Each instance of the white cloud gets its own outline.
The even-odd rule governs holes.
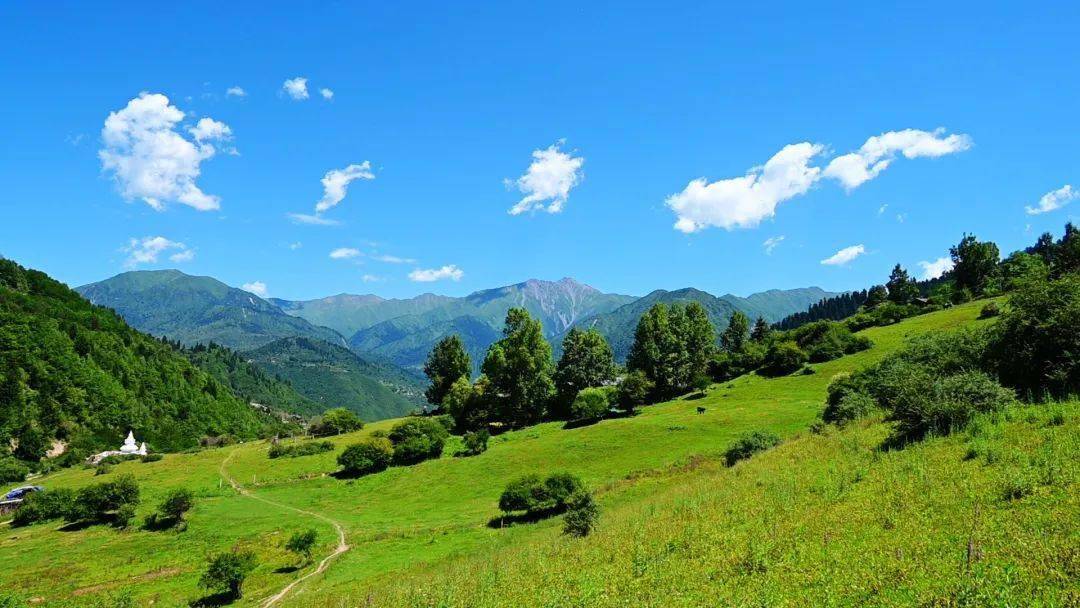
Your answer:
[[[903,223],[906,221],[907,215],[908,214],[902,213],[898,213],[896,216],[896,221],[899,223]]]
[[[289,249],[294,251],[299,249],[303,246],[302,242],[298,241],[290,244],[288,245]]]
[[[312,215],[308,214],[294,213],[288,213],[287,215],[294,223],[314,225],[337,225],[341,222],[331,219],[322,217],[317,214]]]
[[[380,282],[384,280],[384,278],[376,275],[370,274],[365,274],[361,277],[363,282],[367,283],[376,282]]]
[[[825,259],[821,260],[821,264],[826,265],[844,265],[852,261],[861,255],[865,253],[865,248],[863,244],[858,244],[841,249],[831,256]]]
[[[229,87],[226,91],[226,97],[238,97],[242,98],[247,96],[247,92],[239,86]]]
[[[125,262],[125,267],[135,267],[141,264],[156,263],[162,253],[169,251],[175,252],[170,256],[171,261],[178,262],[188,261],[194,258],[194,252],[188,249],[185,243],[173,241],[161,236],[148,236],[141,238],[131,238],[127,247],[122,250],[129,254]]]
[[[330,100],[334,97],[334,93],[331,89],[327,88],[323,88],[319,89],[320,95],[326,100]]]
[[[824,176],[837,179],[849,191],[876,177],[890,165],[899,153],[909,159],[924,157],[938,157],[967,150],[973,145],[970,136],[959,134],[945,135],[944,129],[940,128],[932,132],[914,129],[887,132],[877,136],[870,137],[857,151],[834,158],[825,169]]]
[[[941,257],[931,262],[925,261],[921,261],[917,264],[923,269],[922,279],[926,280],[938,278],[953,268],[953,260],[949,257]]]
[[[226,140],[230,138],[232,134],[231,128],[227,125],[219,121],[209,118],[203,118],[198,121],[194,127],[189,127],[188,130],[197,142],[216,140]]]
[[[370,256],[373,260],[387,263],[398,264],[411,264],[416,263],[417,260],[410,258],[406,258],[385,254],[379,254]]]
[[[1035,215],[1045,213],[1061,208],[1073,200],[1080,197],[1080,191],[1073,191],[1071,185],[1067,184],[1062,187],[1046,194],[1041,197],[1036,207],[1027,206],[1025,209],[1028,215]]]
[[[329,257],[332,259],[348,259],[360,256],[361,252],[357,249],[353,248],[341,247],[343,248],[337,248],[330,252]]]
[[[785,240],[786,237],[783,234],[778,236],[770,237],[764,241],[763,246],[767,255],[771,255],[772,251]]]
[[[570,154],[560,151],[559,146],[564,142],[561,141],[543,150],[537,149],[532,152],[533,160],[524,174],[513,183],[525,196],[508,211],[512,216],[534,210],[541,210],[551,213],[560,213],[568,198],[571,189],[581,182],[583,175],[581,169],[585,161],[583,157],[574,157]]]
[[[198,136],[190,141],[174,129],[186,115],[170,103],[165,95],[142,92],[121,110],[110,113],[101,132],[104,146],[99,152],[103,170],[112,173],[123,196],[128,199],[141,199],[156,210],[163,210],[168,202],[178,202],[202,211],[220,209],[219,197],[204,193],[196,183],[202,162],[213,157],[217,151],[209,141],[224,138],[229,132],[227,125],[205,117],[190,131]]]
[[[307,78],[301,77],[289,79],[284,81],[282,89],[288,96],[295,100],[305,100],[309,98],[307,86]]]
[[[408,278],[413,281],[418,282],[432,282],[447,279],[458,281],[464,276],[464,272],[455,265],[446,265],[436,269],[416,269],[409,273]]]
[[[878,211],[878,215],[882,215],[887,209],[888,208],[888,204],[883,204],[879,207]]]
[[[691,181],[682,192],[669,196],[665,203],[677,214],[676,230],[689,233],[713,226],[727,229],[755,227],[763,220],[774,215],[776,207],[783,202],[808,191],[819,178],[820,168],[810,166],[809,162],[825,149],[822,145],[803,142],[786,146],[766,162],[764,166],[752,169],[744,176],[720,180],[709,183],[704,177]]]
[[[240,288],[262,298],[269,296],[267,286],[263,281],[255,281],[243,284]]]
[[[348,185],[356,179],[370,180],[375,178],[370,168],[370,161],[365,161],[359,164],[352,164],[343,169],[337,169],[328,171],[321,180],[324,190],[324,195],[316,205],[316,214],[320,214],[340,203],[346,197]]]

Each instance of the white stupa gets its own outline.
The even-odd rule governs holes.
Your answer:
[[[86,459],[88,463],[95,465],[108,456],[143,456],[148,453],[145,442],[138,444],[134,436],[133,431],[129,430],[129,433],[119,450],[110,450],[93,455]]]

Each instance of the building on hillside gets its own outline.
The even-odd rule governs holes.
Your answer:
[[[129,429],[129,433],[122,446],[117,450],[108,450],[91,456],[85,461],[92,465],[97,465],[104,459],[110,456],[119,456],[123,457],[144,456],[148,453],[145,441],[138,445],[132,431]]]

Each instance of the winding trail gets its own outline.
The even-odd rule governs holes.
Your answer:
[[[274,506],[312,517],[332,525],[338,534],[338,544],[334,551],[321,560],[314,570],[296,579],[274,594],[264,599],[260,604],[261,608],[268,608],[275,605],[285,597],[302,582],[325,571],[333,560],[350,549],[347,543],[344,528],[340,523],[322,514],[302,509],[268,499],[257,495],[246,489],[227,472],[226,466],[236,453],[238,449],[233,449],[227,457],[223,459],[219,467],[219,474],[241,495]]]

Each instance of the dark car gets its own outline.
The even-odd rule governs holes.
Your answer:
[[[19,500],[24,499],[27,495],[44,490],[44,488],[40,486],[26,486],[22,487],[16,488],[4,495],[3,500]]]

